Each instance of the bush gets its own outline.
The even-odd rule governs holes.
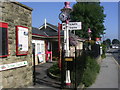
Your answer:
[[[85,84],[86,87],[88,87],[93,84],[96,79],[96,77],[100,70],[100,67],[96,60],[92,58],[89,56],[86,58],[86,62],[84,70],[82,79],[82,83]]]
[[[101,43],[103,54],[107,53],[106,52],[106,45],[102,44]]]
[[[107,55],[103,54],[101,55],[102,59],[106,58],[106,56]]]
[[[105,52],[106,54],[106,45],[102,44],[101,47],[102,45],[102,52],[103,52],[101,56],[103,58],[101,59],[106,58]]]
[[[75,66],[76,68],[72,70],[71,71],[71,79],[72,83],[75,83],[76,81],[77,85],[77,86],[81,83],[82,83],[87,87],[88,87],[93,84],[96,78],[96,77],[100,70],[100,67],[96,60],[97,59],[92,58],[92,56],[90,56],[90,53],[92,52],[83,52],[81,56],[78,56],[76,59],[76,63],[75,63],[76,65]],[[53,64],[53,66],[49,68],[49,71],[53,74],[60,77],[60,71],[58,67],[58,63],[54,63],[56,64]],[[74,78],[76,77],[77,79]],[[76,71],[76,75],[75,73]]]
[[[54,74],[52,75],[60,76],[60,71],[58,65],[58,63],[54,63],[53,66],[52,65],[49,69],[50,73]]]

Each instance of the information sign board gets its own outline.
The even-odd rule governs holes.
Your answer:
[[[20,26],[16,26],[16,55],[27,55],[28,51],[28,28],[26,27]]]

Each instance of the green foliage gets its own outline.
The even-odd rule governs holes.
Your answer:
[[[58,63],[54,63],[53,66],[52,65],[49,69],[50,73],[54,74],[52,75],[60,76],[60,70],[58,66]]]
[[[105,56],[106,50],[106,46],[103,42],[101,45],[102,49],[102,53],[101,57],[104,58],[106,58],[106,54]]]
[[[104,53],[101,55],[102,59],[106,58],[106,55]]]
[[[104,43],[102,45],[101,43],[103,54],[107,53],[106,52],[106,46]]]
[[[111,40],[109,39],[105,39],[107,40],[103,41],[103,44],[107,46],[105,47],[110,47],[111,43]]]
[[[85,84],[86,88],[87,87],[93,84],[96,78],[96,77],[100,70],[100,67],[96,60],[97,59],[95,59],[91,57],[90,56],[88,52],[86,54],[86,51],[82,53],[82,55],[77,57],[76,60],[76,69],[71,70],[71,79],[72,83],[75,82],[75,75],[77,79],[76,78],[77,86],[81,83]],[[50,66],[49,71],[53,74],[60,77],[60,71],[58,67],[58,63],[55,63],[51,68]],[[75,73],[76,70],[76,75]]]
[[[120,44],[120,41],[117,39],[113,39],[112,42],[112,44]]]
[[[86,87],[88,87],[94,83],[96,79],[97,74],[99,73],[100,67],[96,60],[88,56],[86,59],[86,62],[84,70],[82,79],[82,83],[85,84]]]
[[[106,44],[110,46],[111,45],[111,41],[112,40],[108,39],[106,40]]]
[[[80,83],[81,85],[81,83],[85,85],[87,87],[88,87],[93,84],[96,78],[96,77],[100,70],[100,67],[95,58],[92,58],[90,54],[93,52],[84,51],[83,51],[81,56],[80,54],[80,56],[76,58],[76,64],[77,62],[76,67],[76,75],[77,81],[76,79],[77,85],[78,87]]]
[[[78,21],[82,22],[82,30],[78,30],[76,31],[76,35],[77,35],[83,38],[88,38],[88,32],[87,34],[88,28],[91,28],[92,34],[92,38],[94,41],[96,37],[100,37],[101,34],[103,34],[105,29],[103,24],[104,22],[105,14],[103,14],[104,9],[101,5],[100,7],[100,3],[95,2],[93,3],[89,3],[91,2],[87,3],[83,2],[78,3],[80,2],[76,3],[73,7],[73,12],[71,14],[71,21],[75,21],[78,22],[76,21],[80,22]]]

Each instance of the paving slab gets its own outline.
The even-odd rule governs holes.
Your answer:
[[[105,89],[110,88],[108,89],[113,88],[115,89],[118,88],[119,85],[117,84],[119,84],[118,81],[119,78],[117,77],[119,76],[118,73],[118,67],[119,69],[118,64],[116,64],[115,60],[112,56],[111,54],[106,54],[107,57],[106,58],[102,60],[100,67],[101,65],[101,67],[99,75],[98,75],[96,80],[94,84],[88,88],[107,88]]]

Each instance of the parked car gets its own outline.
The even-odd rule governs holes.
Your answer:
[[[118,46],[114,46],[113,44],[112,48],[114,49],[118,49],[120,47]]]
[[[120,47],[118,46],[114,47],[117,49]]]

